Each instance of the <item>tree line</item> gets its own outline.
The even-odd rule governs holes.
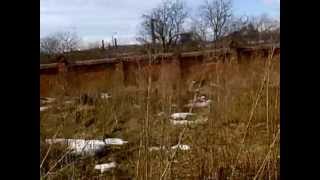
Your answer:
[[[167,51],[181,40],[183,34],[190,33],[194,41],[203,42],[216,42],[229,35],[234,35],[234,37],[244,36],[248,39],[265,40],[267,39],[275,41],[279,41],[280,31],[280,22],[263,13],[261,16],[236,16],[234,13],[233,4],[233,0],[204,0],[201,5],[197,9],[198,14],[194,15],[190,14],[186,5],[182,0],[165,0],[149,12],[142,15],[142,22],[140,31],[138,41],[144,44],[152,44],[150,45],[161,44],[162,51]]]
[[[217,42],[227,36],[239,37],[244,36],[248,39],[257,40],[270,40],[278,42],[280,37],[280,22],[274,19],[265,14],[258,16],[236,16],[234,12],[232,0],[204,0],[197,10],[195,15],[191,15],[189,10],[185,2],[180,0],[164,0],[154,8],[145,13],[141,17],[141,22],[136,40],[141,44],[148,45],[148,47],[159,47],[160,51],[167,52],[181,43],[184,38],[188,37],[199,43],[212,42]],[[40,39],[40,53],[49,55],[62,54],[67,52],[71,52],[78,49],[80,45],[81,39],[75,32],[58,32]],[[96,44],[90,48],[98,48],[100,44]],[[103,47],[104,49],[104,44],[102,40]]]

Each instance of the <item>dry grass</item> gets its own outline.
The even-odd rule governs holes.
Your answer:
[[[54,95],[58,98],[55,107],[41,114],[41,142],[46,138],[54,137],[100,139],[107,136],[122,138],[130,142],[119,149],[112,148],[108,149],[106,155],[102,157],[74,157],[69,154],[65,155],[67,150],[62,146],[51,146],[41,143],[41,178],[47,179],[161,179],[214,179],[278,179],[280,171],[279,132],[280,119],[279,112],[279,90],[280,68],[279,57],[267,59],[256,58],[247,64],[225,64],[216,71],[205,71],[194,73],[191,79],[180,82],[172,69],[166,68],[161,69],[161,76],[158,81],[152,83],[146,74],[142,74],[138,81],[138,86],[125,87],[115,84],[113,78],[102,82],[94,82],[100,87],[95,89],[93,84],[89,88],[77,89],[67,88],[67,94],[78,96],[82,93],[88,92],[92,94],[107,90],[113,97],[107,100],[98,99],[93,105],[94,109],[84,110],[78,110],[82,106],[78,102],[74,105],[63,105],[64,92],[58,92]],[[200,86],[199,93],[207,96],[214,101],[208,108],[192,109],[197,115],[205,116],[209,118],[206,124],[196,124],[185,126],[174,126],[170,124],[169,115],[175,112],[186,112],[191,110],[182,106],[196,95],[194,89]],[[150,152],[147,147],[156,146],[169,146],[176,145],[179,141],[183,144],[188,144],[192,148],[188,151],[162,151]],[[103,163],[110,159],[114,160],[119,164],[117,168],[109,172],[102,174],[92,168],[97,163]],[[199,81],[205,79],[203,84],[198,84],[192,89],[190,85],[191,80]],[[108,81],[113,81],[113,86],[107,86]],[[156,116],[160,112],[164,112],[165,116]]]

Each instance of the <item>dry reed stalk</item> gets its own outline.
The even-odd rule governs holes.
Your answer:
[[[146,174],[145,175],[147,180],[149,177],[149,153],[148,149],[149,145],[149,112],[150,100],[151,82],[151,70],[152,56],[150,51],[149,53],[149,63],[148,78],[147,95],[147,104],[146,111],[145,128],[145,147],[145,154],[146,158],[145,171]]]
[[[52,142],[49,146],[49,147],[40,165],[40,170],[42,168],[43,164],[48,156],[50,151],[51,151],[51,149],[53,144]],[[62,126],[60,126],[56,132],[53,137],[53,139],[55,139]]]
[[[240,148],[236,156],[236,158],[234,162],[232,169],[231,177],[232,179],[234,174],[235,168],[238,162],[243,149],[244,144],[248,133],[251,122],[253,118],[253,116],[259,101],[262,95],[262,92],[266,83],[267,79],[267,73],[269,68],[268,63],[266,66],[266,68],[260,88],[256,96],[255,101],[252,107],[248,121],[246,127],[243,137],[240,143]],[[268,59],[268,61],[271,61],[272,57],[273,57],[274,49],[273,50],[271,55]]]
[[[162,180],[164,177],[168,169],[170,169],[172,162],[174,159],[178,150],[180,149],[178,148],[175,149],[175,150],[169,159],[169,161],[165,167],[165,168],[162,174],[161,175],[160,180]],[[184,126],[184,127],[180,134],[179,135],[178,144],[177,142],[177,147],[179,147],[181,144],[182,139],[186,130],[188,126]],[[195,93],[194,98],[193,104],[192,105],[189,110],[189,113],[191,113],[197,97],[197,93]],[[200,84],[199,85],[200,87]]]
[[[172,155],[171,156],[169,160],[169,161],[165,167],[165,168],[162,174],[161,175],[160,180],[162,180],[165,176],[166,173],[168,169],[170,169],[172,163],[176,155],[179,148],[176,148]],[[192,113],[194,107],[196,102],[197,96],[198,98],[199,91],[196,91],[194,95],[191,107],[189,109],[189,113]],[[182,139],[186,130],[188,126],[184,126],[184,127],[180,134],[179,135],[177,146],[179,147],[181,145]],[[200,82],[204,79],[204,75],[203,77],[204,71],[202,71],[200,77],[201,77]],[[199,83],[198,88],[196,89],[200,89],[201,85],[201,83]],[[205,64],[203,60],[201,66],[205,66]]]
[[[74,167],[74,163],[75,165],[75,162],[70,162],[72,163],[69,163],[64,166],[55,172],[55,174],[59,174],[58,173],[63,171],[64,170],[68,167],[72,165],[73,165],[73,167]],[[74,176],[74,170],[75,169],[73,168],[73,172],[72,176]]]
[[[140,178],[139,177],[139,168],[141,155],[142,143],[142,136],[140,132],[140,139],[139,137],[140,141],[139,146],[138,157],[136,169],[136,179]]]
[[[275,144],[276,143],[278,138],[279,138],[280,132],[280,128],[279,128],[275,138],[274,139],[272,143],[269,147],[269,150],[262,163],[258,171],[253,179],[254,180],[256,180],[263,170],[265,166],[265,165],[269,159],[269,157],[271,153],[273,148],[274,148]]]
[[[46,178],[51,172],[58,164],[60,162],[65,158],[63,157],[66,157],[72,150],[73,149],[68,149],[60,158],[57,162],[56,160],[56,162],[48,171],[43,178]]]
[[[274,48],[273,46],[271,53],[269,54],[271,54],[269,58],[268,59],[267,63],[268,63],[267,73],[266,92],[266,121],[268,142],[268,146],[270,143],[270,136],[269,119],[269,90],[270,76],[271,64],[272,66],[271,61],[273,55],[272,53],[274,52]],[[269,178],[269,180],[271,179],[270,170],[270,161],[267,162],[267,163]]]

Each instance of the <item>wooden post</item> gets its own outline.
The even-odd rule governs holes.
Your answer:
[[[105,47],[104,40],[102,40],[102,50],[105,50]]]
[[[114,43],[116,50],[118,46],[117,45],[117,38],[114,38]]]

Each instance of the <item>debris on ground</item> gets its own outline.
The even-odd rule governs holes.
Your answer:
[[[165,113],[164,112],[160,112],[156,115],[160,117],[161,117],[165,115]]]
[[[50,104],[56,101],[56,98],[44,97],[40,97],[40,104]]]
[[[173,113],[171,116],[172,119],[176,120],[180,119],[183,120],[187,119],[187,117],[195,115],[193,114],[195,113],[190,113],[182,112],[180,113]]]
[[[179,144],[172,146],[171,149],[174,150],[178,148],[178,149],[186,151],[184,150],[190,150],[190,147],[191,146],[182,144],[178,145]],[[160,147],[152,146],[154,147],[150,147],[149,150],[150,151],[158,151],[162,149],[164,150],[167,149],[165,146]]]
[[[101,99],[107,99],[111,98],[111,95],[107,93],[101,93],[100,96]]]
[[[205,124],[203,123],[207,122],[208,118],[206,117],[201,117],[195,120],[172,120],[171,118],[170,122],[174,125],[183,125],[198,124]]]
[[[173,149],[177,149],[177,148],[181,150],[190,150],[190,147],[191,146],[182,144],[178,145],[177,143],[177,145],[170,147]]]
[[[114,162],[109,163],[99,164],[95,165],[94,169],[99,170],[100,170],[101,173],[103,173],[110,170],[111,169],[116,167],[116,163]]]
[[[47,110],[52,107],[50,106],[40,106],[40,112],[42,112]]]
[[[198,98],[194,101],[195,100],[191,100],[190,99],[189,104],[185,105],[185,107],[191,107],[200,108],[207,107],[211,104],[212,100],[206,98],[206,96],[202,96]]]
[[[88,155],[94,155],[102,151],[106,146],[115,145],[122,145],[128,143],[127,141],[123,141],[122,139],[118,138],[109,138],[102,140],[95,140],[75,139],[69,139],[57,138],[55,139],[46,139],[46,143],[53,144],[58,143],[62,143],[67,145],[70,150],[72,150],[71,152],[75,154]]]

